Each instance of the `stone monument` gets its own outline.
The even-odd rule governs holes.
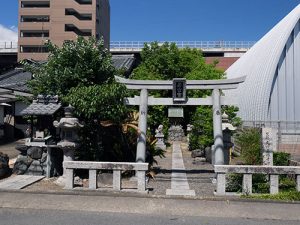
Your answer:
[[[263,165],[273,166],[273,143],[272,128],[262,128],[262,151],[263,161]]]

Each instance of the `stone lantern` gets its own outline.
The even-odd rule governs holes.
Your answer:
[[[187,134],[187,142],[190,149],[190,139],[192,131],[194,127],[193,125],[189,124],[187,124],[187,130],[186,128]]]
[[[158,130],[157,128],[155,132],[156,132],[155,138],[156,136],[157,141],[155,145],[156,148],[159,148],[163,150],[166,150],[166,146],[164,141],[163,126],[164,125],[159,125]]]
[[[230,160],[230,148],[233,147],[233,144],[231,140],[232,132],[233,131],[237,129],[237,128],[233,126],[233,125],[229,123],[229,116],[224,112],[222,116],[222,129],[223,133],[224,151],[224,164],[227,165],[229,164]]]
[[[53,124],[56,128],[60,128],[62,130],[61,131],[60,135],[61,141],[57,143],[57,146],[60,147],[63,151],[64,156],[63,161],[74,161],[74,154],[75,150],[79,148],[80,144],[78,142],[79,138],[77,133],[78,129],[84,127],[82,126],[84,125],[79,122],[78,118],[73,117],[73,113],[74,107],[70,106],[66,107],[65,108],[65,117],[61,118],[59,122],[54,120]],[[66,173],[64,168],[63,175],[67,174]]]

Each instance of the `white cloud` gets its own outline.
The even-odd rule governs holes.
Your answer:
[[[10,27],[10,31],[11,30],[15,32],[18,32],[18,27],[17,27],[13,25],[13,26]]]
[[[12,26],[14,27],[8,28],[0,24],[0,42],[17,42],[18,38],[18,33],[16,29],[16,27]]]

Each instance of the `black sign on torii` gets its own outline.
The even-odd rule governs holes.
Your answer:
[[[173,81],[173,102],[186,102],[187,98],[186,91],[186,79],[184,78],[174,78]]]

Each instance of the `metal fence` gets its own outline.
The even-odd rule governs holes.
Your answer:
[[[294,156],[300,157],[300,121],[243,121],[243,123],[240,128],[241,129],[252,127],[261,128],[265,127],[268,128],[272,128],[273,141],[274,141],[273,145],[276,151],[279,151],[291,153]]]
[[[204,49],[202,50],[209,49],[218,49],[222,50],[226,49],[247,50],[251,48],[255,43],[256,42],[250,41],[169,41],[167,42],[174,43],[180,48],[187,48],[187,47],[191,48]],[[111,41],[110,44],[110,48],[112,49],[129,50],[136,50],[140,51],[144,46],[144,44],[151,43],[151,41]],[[17,49],[18,43],[16,42],[0,42],[0,49]],[[159,45],[161,45],[167,41],[158,41]]]
[[[17,49],[18,43],[16,42],[0,42],[0,49]]]
[[[256,42],[250,41],[166,41],[170,43],[174,43],[180,48],[187,48],[187,47],[191,48],[204,49],[202,50],[209,49],[236,49],[247,50],[251,48],[255,43]],[[141,50],[144,46],[144,44],[151,43],[148,41],[114,41],[110,42],[110,48],[113,49],[128,49]],[[158,44],[161,45],[166,42],[164,41],[159,41]]]

